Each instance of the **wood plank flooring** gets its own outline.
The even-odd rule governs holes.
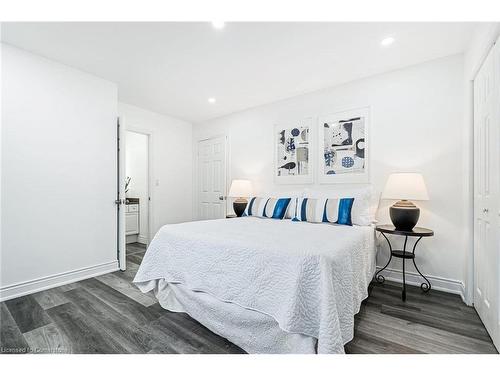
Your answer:
[[[161,308],[152,294],[143,294],[131,283],[145,252],[145,246],[138,244],[127,244],[127,272],[120,271],[0,303],[0,353],[223,353],[230,354],[245,353],[240,348],[212,332],[186,314],[169,312]],[[345,346],[346,353],[497,353],[492,342],[474,309],[466,306],[458,296],[435,291],[425,294],[415,287],[409,287],[406,303],[400,300],[400,285],[387,282],[383,285],[372,283],[369,296],[363,303],[360,311],[355,318],[355,338]]]

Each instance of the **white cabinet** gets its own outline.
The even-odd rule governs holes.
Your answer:
[[[126,229],[126,235],[135,235],[139,234],[139,205],[137,204],[128,204],[130,205],[126,205],[125,219]]]

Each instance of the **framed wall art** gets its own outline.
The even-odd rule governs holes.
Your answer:
[[[308,118],[292,123],[275,125],[274,130],[275,135],[274,152],[275,156],[274,171],[275,182],[286,184],[301,184],[313,182],[313,159],[312,148],[313,144],[312,135],[312,118]]]
[[[370,124],[370,107],[363,108],[340,112],[327,116],[320,117],[318,123],[318,182],[323,183],[369,183],[370,149],[370,134],[369,130]]]

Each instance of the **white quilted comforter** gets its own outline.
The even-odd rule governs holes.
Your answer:
[[[359,310],[361,301],[368,296],[367,289],[375,268],[374,259],[375,255],[373,229],[369,227],[345,226],[246,217],[221,220],[201,221],[162,226],[149,246],[134,281],[144,293],[158,287],[158,283],[180,284],[192,291],[204,292],[221,301],[230,303],[271,316],[283,331],[317,338],[317,353],[344,353],[344,344],[353,338],[354,316]]]

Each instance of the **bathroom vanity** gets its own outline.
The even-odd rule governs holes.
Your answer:
[[[139,198],[127,198],[125,206],[125,225],[126,229],[125,230],[127,238],[127,243],[136,242],[140,231],[140,224],[139,215],[140,211],[139,206]]]

